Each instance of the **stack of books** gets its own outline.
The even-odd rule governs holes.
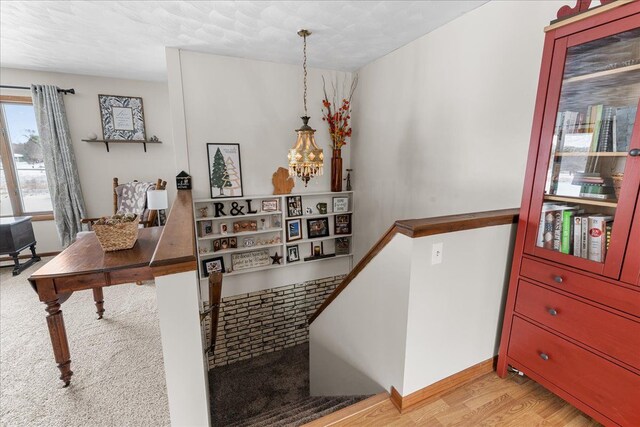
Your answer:
[[[543,203],[537,239],[537,246],[594,261],[599,262],[604,262],[610,241],[611,231],[613,224],[613,216],[602,214],[586,214],[577,206],[560,205],[551,203]]]
[[[612,177],[603,177],[597,172],[593,173],[581,172],[576,172],[573,177],[572,184],[580,186],[580,197],[603,199],[611,199],[615,198],[615,194]]]

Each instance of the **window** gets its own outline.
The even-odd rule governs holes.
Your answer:
[[[35,114],[30,97],[6,96],[0,96],[0,216],[9,216],[32,215],[36,219],[52,219],[52,206],[43,159],[43,153],[36,125]]]

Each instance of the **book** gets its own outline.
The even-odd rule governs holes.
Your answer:
[[[588,226],[589,230],[588,235],[588,259],[597,262],[603,262],[606,255],[606,230],[607,222],[612,220],[613,216],[593,215],[588,217]]]
[[[630,146],[630,141],[635,121],[637,110],[636,104],[631,106],[620,107],[615,110],[615,142],[614,142],[616,149],[615,151],[620,152],[628,151]]]
[[[598,139],[597,151],[604,152],[609,152],[613,150],[613,118],[615,114],[615,107],[604,106],[603,109],[602,116],[600,133]]]
[[[581,257],[582,245],[582,216],[576,215],[573,219],[573,240],[572,244],[573,248],[573,255],[577,257]]]
[[[559,205],[552,203],[547,202],[543,203],[541,211],[540,220],[538,228],[537,238],[536,242],[536,246],[540,247],[544,247],[545,237],[545,217],[547,212],[551,210],[558,209]]]
[[[569,210],[569,209],[562,212],[562,224],[561,237],[560,252],[567,254],[571,253],[573,234],[573,218],[576,213],[574,210]]]
[[[582,258],[587,259],[589,258],[589,251],[588,238],[589,234],[588,215],[582,216],[581,244],[581,249],[580,253]]]
[[[576,210],[578,208],[574,206],[565,206],[560,209],[554,211],[553,228],[553,250],[561,251],[562,245],[563,228],[565,212],[570,211]],[[570,230],[570,224],[569,227]]]
[[[553,249],[554,229],[554,221],[556,209],[552,209],[544,213],[544,222],[543,235],[542,246],[546,249]]]

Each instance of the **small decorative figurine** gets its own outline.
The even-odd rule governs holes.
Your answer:
[[[351,183],[351,178],[350,174],[353,169],[346,169],[347,173],[346,182],[346,191],[350,191],[352,190]]]

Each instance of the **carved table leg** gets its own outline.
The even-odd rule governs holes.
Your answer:
[[[46,301],[47,321],[55,358],[61,373],[60,379],[64,382],[65,387],[69,385],[71,377],[73,373],[70,368],[70,354],[64,321],[62,313],[58,299],[50,301]]]
[[[103,317],[103,313],[105,312],[104,307],[104,302],[103,291],[101,287],[99,288],[94,288],[93,291],[93,295],[97,311],[96,312],[98,315],[98,319],[102,319]]]

